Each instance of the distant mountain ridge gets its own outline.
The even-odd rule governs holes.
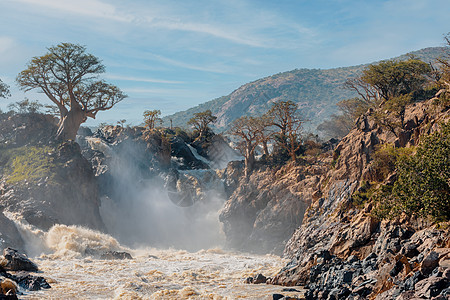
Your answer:
[[[358,76],[368,64],[355,66],[327,69],[297,69],[272,75],[243,85],[228,95],[217,98],[184,111],[178,112],[164,118],[165,124],[169,124],[170,118],[174,126],[187,127],[186,122],[196,113],[210,109],[217,118],[214,126],[217,131],[225,131],[231,122],[244,115],[259,115],[267,111],[273,102],[291,100],[297,103],[304,118],[309,121],[305,124],[305,129],[309,131],[315,131],[317,126],[332,115],[338,112],[336,103],[342,100],[356,96],[355,92],[342,88],[346,79]],[[434,63],[436,59],[448,53],[448,48],[442,47],[431,47],[408,53],[393,59],[406,59],[412,55],[428,63]]]

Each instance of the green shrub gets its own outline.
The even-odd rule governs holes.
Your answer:
[[[355,191],[351,196],[352,205],[358,208],[363,208],[365,204],[366,203],[371,199],[374,191],[374,187],[370,185],[371,184],[367,181],[361,181],[360,186],[357,191]]]
[[[423,217],[428,217],[437,222],[450,220],[450,121],[446,124],[442,124],[442,130],[434,133],[428,136],[417,146],[415,154],[410,156],[404,155],[400,156],[396,164],[397,179],[392,186],[388,186],[384,185],[380,187],[374,199],[376,203],[375,215],[381,218],[390,218],[395,217],[403,212],[409,215],[417,215]]]
[[[392,144],[384,144],[378,146],[373,156],[372,166],[374,174],[376,181],[381,182],[386,179],[388,175],[395,171],[397,162],[401,157],[405,157],[412,154],[414,148],[397,148]]]

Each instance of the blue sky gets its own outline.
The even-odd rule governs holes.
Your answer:
[[[78,43],[86,46],[88,51],[101,59],[106,68],[103,78],[121,88],[129,97],[108,112],[99,113],[95,121],[90,120],[87,125],[124,119],[135,125],[142,121],[142,112],[147,109],[160,109],[164,116],[230,93],[243,84],[273,74],[298,68],[329,68],[355,65],[392,57],[423,48],[443,45],[443,35],[450,30],[450,0],[393,0],[389,1],[367,0],[208,0],[175,1],[129,0],[0,0],[0,78],[11,86],[12,97],[0,100],[0,108],[5,109],[8,103],[28,98],[46,101],[44,95],[33,93],[24,94],[15,87],[14,79],[32,57],[46,54],[46,48],[62,42]]]

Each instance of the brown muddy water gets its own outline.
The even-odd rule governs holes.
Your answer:
[[[157,249],[153,248],[131,249],[122,246],[111,236],[81,227],[60,225],[55,226],[47,232],[32,229],[19,223],[22,235],[27,239],[28,252],[36,254],[32,258],[38,265],[42,273],[36,274],[45,277],[52,287],[51,289],[32,292],[28,291],[18,298],[23,299],[271,299],[274,293],[297,297],[302,296],[302,292],[282,292],[283,287],[264,284],[244,284],[245,278],[261,273],[267,276],[273,276],[285,265],[286,260],[274,255],[257,255],[226,251],[219,248],[191,252],[174,249]],[[97,259],[98,255],[86,256],[87,249],[91,253],[101,253],[105,251],[128,251],[134,259],[116,260]]]

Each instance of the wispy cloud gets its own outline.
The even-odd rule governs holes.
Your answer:
[[[264,39],[253,36],[246,35],[242,32],[236,32],[227,28],[221,28],[214,25],[210,23],[197,23],[177,21],[165,20],[159,20],[157,21],[151,20],[148,25],[152,26],[172,30],[176,30],[204,34],[209,35],[213,37],[227,40],[238,44],[256,47],[269,47],[268,43]]]
[[[106,19],[111,19],[117,21],[126,22],[130,22],[133,18],[130,16],[118,13],[116,7],[110,4],[106,3],[96,0],[79,0],[75,1],[69,0],[15,0],[22,3],[45,7],[49,9],[61,11],[72,14],[81,15],[89,17],[98,17]]]
[[[189,32],[219,39],[240,45],[261,48],[282,48],[290,42],[286,39],[282,44],[270,34],[270,28],[278,30],[280,26],[290,30],[295,34],[305,36],[315,35],[313,30],[295,22],[282,22],[282,17],[268,11],[253,13],[257,7],[239,5],[233,9],[227,7],[228,11],[221,18],[213,19],[197,14],[196,7],[189,6],[183,10],[178,8],[179,4],[169,1],[162,3],[150,3],[144,7],[139,5],[131,7],[116,5],[98,0],[14,0],[28,5],[39,6],[46,9],[59,11],[67,14],[91,18],[96,21],[102,19],[131,24],[149,29],[155,29],[172,31]],[[231,23],[228,19],[233,18]]]
[[[182,84],[186,82],[181,81],[167,80],[148,78],[144,78],[125,76],[113,74],[106,74],[105,77],[109,79],[116,80],[130,81],[141,82],[155,83],[170,84]]]
[[[158,54],[148,53],[148,57],[150,57],[160,62],[161,62],[174,66],[192,70],[207,72],[215,73],[224,74],[231,72],[231,68],[227,66],[219,64],[214,65],[210,66],[200,66],[173,59],[159,55]]]

